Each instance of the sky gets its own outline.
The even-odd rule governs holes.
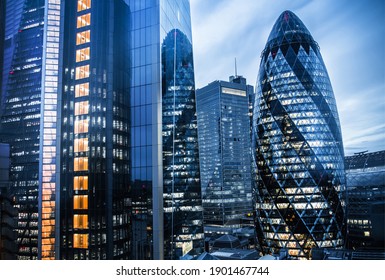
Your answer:
[[[255,86],[260,62],[260,55],[266,44],[268,36],[276,20],[283,11],[290,10],[300,18],[318,43],[333,87],[340,119],[345,151],[345,155],[352,155],[357,152],[366,151],[373,152],[385,149],[385,0],[379,0],[190,0],[192,21],[196,88],[200,88],[215,80],[228,80],[229,76],[235,75],[235,57],[237,61],[237,73],[247,79],[248,84]]]

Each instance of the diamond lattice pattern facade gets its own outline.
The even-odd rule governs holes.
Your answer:
[[[343,196],[345,188],[344,161],[343,147],[338,113],[332,87],[318,45],[300,19],[290,11],[285,11],[279,17],[272,30],[262,56],[259,73],[254,113],[253,128],[254,157],[257,171],[255,189],[256,225],[259,242],[264,254],[284,248],[288,249],[290,255],[301,258],[310,258],[310,250],[314,247],[336,248],[344,246],[344,208],[345,204]]]

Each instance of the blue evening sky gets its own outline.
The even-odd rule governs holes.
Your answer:
[[[215,80],[228,80],[229,75],[234,75],[234,58],[237,57],[238,75],[243,75],[251,85],[255,86],[260,62],[260,56],[275,21],[284,10],[291,10],[302,20],[320,46],[321,52],[331,80],[339,112],[346,155],[366,150],[372,151],[385,150],[385,0],[379,0],[194,0],[190,0],[192,19],[196,87],[200,88]]]

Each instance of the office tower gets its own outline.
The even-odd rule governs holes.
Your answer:
[[[252,212],[251,143],[249,108],[249,96],[253,94],[253,87],[246,84],[246,79],[230,77],[230,82],[222,81],[215,81],[196,91],[199,144],[199,151],[204,218],[205,233],[226,232],[226,229],[242,228],[242,219]]]
[[[8,144],[0,143],[0,260],[12,260],[16,259],[17,246],[16,245],[16,232],[14,231],[16,224],[16,220],[17,212],[16,208],[15,208],[8,190],[9,184],[10,151],[10,148]]]
[[[345,157],[346,178],[347,196],[348,200],[347,209],[347,223],[348,227],[347,248],[355,250],[376,251],[383,252],[385,247],[385,232],[384,226],[385,216],[385,151],[379,151],[370,153],[364,152]]]
[[[134,243],[133,258],[178,259],[186,254],[197,255],[203,248],[202,211],[199,172],[197,128],[195,106],[195,89],[190,10],[189,1],[166,0],[160,1],[146,1],[128,0],[132,15],[132,37],[131,48],[132,60],[130,93],[131,129],[130,157],[131,161],[131,183],[133,203],[133,226]]]
[[[344,152],[336,103],[330,81],[317,44],[308,30],[299,18],[292,12],[284,11],[274,25],[262,54],[258,79],[258,87],[255,100],[253,128],[254,132],[254,152],[257,174],[255,189],[256,228],[259,243],[264,253],[274,252],[286,247],[292,257],[309,258],[310,249],[314,247],[325,248],[339,248],[344,245],[345,209],[345,193]]]
[[[130,39],[130,14],[129,7],[123,0],[109,1],[79,0],[66,3],[62,18],[64,28],[63,57],[63,80],[62,93],[58,101],[59,108],[60,129],[58,133],[60,141],[57,145],[60,173],[59,196],[55,210],[58,220],[57,229],[58,238],[55,242],[56,259],[128,259],[130,252],[130,218],[129,183],[129,131]],[[42,247],[46,246],[43,240]]]
[[[39,182],[43,181],[48,184],[54,184],[54,179],[49,179],[49,172],[54,177],[54,170],[48,169],[51,164],[47,165],[49,155],[53,158],[55,144],[49,142],[54,140],[41,137],[41,133],[50,133],[54,138],[56,123],[56,100],[57,96],[55,84],[57,83],[58,43],[60,26],[56,14],[60,9],[60,1],[56,0],[31,0],[19,1],[6,1],[6,17],[4,55],[1,128],[4,134],[3,141],[11,145],[11,171],[10,176],[11,192],[14,196],[18,210],[18,259],[36,259],[38,255],[38,211]],[[45,20],[48,14],[50,20]],[[48,48],[43,48],[44,44]]]

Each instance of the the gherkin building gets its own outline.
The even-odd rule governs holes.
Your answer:
[[[345,218],[345,190],[344,157],[342,138],[337,108],[331,84],[318,45],[300,19],[292,12],[286,11],[281,14],[273,27],[262,55],[257,85],[257,92],[255,101],[253,125],[253,137],[256,177],[254,190],[255,216],[258,242],[264,254],[277,252],[281,249],[287,249],[291,256],[301,258],[311,258],[311,248],[341,248],[344,244]]]

